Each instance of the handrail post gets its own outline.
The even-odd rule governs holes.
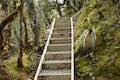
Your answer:
[[[74,80],[74,32],[73,28],[74,24],[73,22],[73,18],[71,16],[71,80]]]
[[[51,36],[52,35],[55,23],[55,18],[52,23],[51,29],[47,40],[46,44],[44,48],[44,50],[39,63],[36,74],[35,75],[34,80],[38,80],[38,78],[39,74],[42,69],[42,64],[44,60],[45,55],[47,51],[47,48],[49,44]]]

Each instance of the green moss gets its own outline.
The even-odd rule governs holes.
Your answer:
[[[104,1],[98,0],[94,0],[90,2],[92,3],[90,4],[81,10],[81,12],[78,22],[76,26],[77,26],[75,32],[75,37],[77,38],[76,42],[77,40],[80,41],[80,38],[79,38],[85,29],[90,29],[88,28],[95,27],[96,29],[96,34],[99,35],[100,35],[106,32],[107,34],[108,30],[109,29],[110,29],[114,23],[118,20],[116,14],[116,10],[115,12],[116,7],[113,5],[112,1]],[[99,6],[100,7],[95,7],[95,6]],[[80,46],[79,43],[78,46]]]
[[[77,74],[82,75],[80,71],[81,71],[82,71],[84,75],[87,72],[89,72],[89,69],[91,69],[90,71],[92,71],[94,75],[95,79],[96,80],[109,80],[109,78],[112,80],[119,80],[120,76],[119,78],[120,70],[119,72],[120,66],[120,57],[119,59],[120,53],[119,55],[120,51],[119,49],[120,43],[120,28],[116,26],[118,22],[116,7],[118,5],[116,5],[110,0],[91,0],[89,4],[88,5],[83,7],[81,10],[80,16],[77,22],[75,32],[75,37],[76,41],[75,42],[75,48],[76,54],[80,54],[83,53],[84,55],[84,56],[82,55],[79,59],[78,65],[77,68],[79,71]],[[81,47],[83,42],[81,38],[82,38],[81,36],[86,29],[90,30],[90,29],[94,27],[96,31],[96,46],[95,50],[87,50],[83,52],[81,52],[82,47]],[[93,60],[87,59],[81,60],[81,58],[85,57],[85,56],[90,54],[90,51],[95,53],[94,55],[95,57],[91,59],[95,59],[96,63],[96,67],[91,66],[91,64],[88,64],[88,63],[92,63],[95,61]],[[83,70],[85,69],[88,70],[88,71]],[[80,79],[83,80],[84,80],[84,78]],[[88,36],[87,41],[89,38]],[[86,62],[87,60],[87,63]]]
[[[9,69],[11,74],[12,74],[14,79],[17,80],[27,80],[27,76],[28,78],[27,73],[28,72],[26,72],[29,67],[29,62],[28,57],[25,53],[23,59],[24,66],[24,70],[23,68],[22,70],[17,67],[17,56],[12,57],[4,62],[5,63],[7,68]]]

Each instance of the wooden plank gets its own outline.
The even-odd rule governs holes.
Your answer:
[[[38,75],[43,76],[41,75],[45,76],[49,75],[52,76],[60,75],[58,76],[63,75],[70,75],[71,71],[70,73],[70,70],[44,70],[40,72],[42,73]]]

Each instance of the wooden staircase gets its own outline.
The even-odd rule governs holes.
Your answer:
[[[63,19],[56,19],[56,20],[54,19],[53,21],[51,30],[47,40],[46,45],[44,49],[44,51],[39,64],[37,71],[35,75],[34,80],[74,80],[74,48],[73,44],[74,46],[73,33],[73,23],[72,18],[65,18]]]

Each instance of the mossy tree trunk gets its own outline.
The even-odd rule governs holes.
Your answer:
[[[23,5],[24,4],[20,4],[20,6],[19,6],[12,12],[11,13],[11,14],[6,17],[2,22],[1,20],[0,27],[0,54],[1,54],[4,47],[3,44],[3,38],[2,31],[8,23],[12,22],[13,21],[15,17],[17,17],[18,14],[20,10]]]
[[[20,36],[19,40],[20,38],[19,43],[19,47],[20,49],[18,59],[17,65],[19,68],[23,68],[24,67],[23,64],[23,59],[22,61],[23,55],[23,46],[24,48],[23,43],[22,37],[23,25],[23,19],[24,21],[23,14],[23,5],[20,10]],[[21,0],[21,2],[22,4],[22,0]]]
[[[3,39],[3,44],[2,42],[3,48],[4,49],[0,52],[2,52],[2,56],[3,58],[7,58],[8,56],[9,54],[10,56],[10,41],[11,33],[10,22],[9,24],[5,26],[5,27],[1,32],[2,36],[4,36]],[[2,3],[2,13],[3,11],[2,17],[5,18],[8,14],[9,10],[8,12],[9,5],[8,7],[8,0],[3,0]]]
[[[25,43],[24,41],[24,46],[27,47],[28,45],[28,37],[27,24],[24,16],[23,18],[24,27],[25,33],[25,38],[24,39]]]
[[[0,56],[3,49],[3,44],[2,46],[3,40],[3,36],[1,31],[0,34]]]

